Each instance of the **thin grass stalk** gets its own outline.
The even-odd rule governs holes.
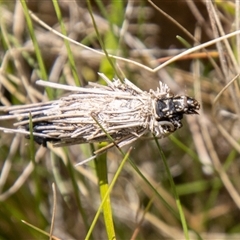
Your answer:
[[[134,169],[141,177],[150,187],[163,202],[168,208],[168,210],[169,208],[176,217],[177,215],[173,209],[169,205],[158,193],[157,191],[151,184],[147,179],[141,172],[137,167],[133,161],[129,158],[129,162]],[[115,144],[117,146],[112,138],[107,132],[101,125],[94,116],[92,116],[93,118],[100,127],[105,133],[111,142]],[[122,150],[118,146],[118,149],[121,153],[123,156],[124,158],[124,154]],[[171,176],[170,170],[169,173]],[[181,218],[181,215],[180,216]]]
[[[189,236],[187,223],[186,220],[181,203],[180,199],[177,192],[176,187],[174,183],[173,178],[170,171],[169,167],[168,167],[166,159],[161,147],[156,137],[155,140],[155,141],[159,151],[161,157],[164,164],[165,168],[167,172],[168,178],[170,182],[171,187],[173,192],[174,198],[175,196],[177,206],[178,208],[181,221],[184,232],[185,238],[188,240],[189,240]]]
[[[180,59],[185,56],[194,52],[198,51],[202,49],[210,46],[216,44],[216,43],[235,36],[239,34],[240,34],[240,30],[239,30],[232,32],[216,39],[214,39],[199,45],[185,51],[173,57],[169,60],[154,68],[150,67],[148,67],[145,65],[135,61],[126,58],[115,56],[111,54],[108,54],[109,58],[113,58],[124,62],[133,64],[152,73],[158,72],[161,69]],[[105,56],[105,53],[86,46],[64,35],[53,29],[46,24],[38,18],[35,14],[30,11],[29,12],[32,18],[33,19],[37,22],[44,28],[52,32],[56,35],[73,43],[81,47],[89,50],[97,54]]]
[[[154,195],[149,201],[143,212],[143,215],[138,223],[136,228],[135,229],[133,234],[130,239],[130,240],[134,240],[138,237],[137,236],[141,229],[141,226],[144,220],[144,218],[146,214],[150,209],[153,203],[153,201],[155,197]]]
[[[200,162],[198,155],[192,150],[181,141],[173,135],[170,135],[169,138],[177,147],[181,149],[186,153],[193,159],[197,162]]]
[[[81,216],[83,220],[83,224],[84,224],[86,231],[89,227],[89,224],[87,220],[87,215],[82,205],[80,194],[80,191],[78,185],[78,180],[76,175],[75,170],[72,165],[72,164],[67,156],[68,156],[68,150],[65,148],[63,148],[64,156],[58,155],[51,149],[50,155],[50,159],[52,168],[52,172],[56,183],[61,194],[63,195],[65,190],[62,186],[62,182],[63,180],[60,172],[58,167],[59,157],[65,165],[69,174],[71,182],[73,189],[73,193],[75,197],[76,201],[77,209]]]
[[[105,33],[103,38],[105,51],[107,52],[107,50],[111,49],[111,52],[115,52],[116,55],[117,53],[120,48],[119,43],[120,45],[120,39],[118,35],[117,37],[114,30],[114,26],[117,27],[123,22],[122,12],[123,12],[123,5],[122,1],[112,1],[111,6],[111,11],[107,12],[104,5],[103,5],[102,1],[96,1],[97,4],[104,17],[108,20],[109,26],[109,30]],[[108,58],[105,58],[101,61],[99,70],[105,73],[108,77],[112,78],[116,75],[116,71],[113,71],[113,69],[111,63],[110,63]],[[116,60],[112,59],[114,66],[116,66]],[[117,16],[116,12],[118,12]]]
[[[32,22],[27,5],[25,0],[21,0],[21,2],[26,20],[28,28],[28,31],[32,40],[36,54],[36,57],[39,65],[41,76],[41,77],[43,80],[47,80],[48,78],[47,72],[45,66],[40,49],[38,44],[37,39],[35,35],[34,28]],[[46,91],[49,99],[53,99],[53,94],[52,89],[48,88],[46,88]]]
[[[129,158],[128,162],[129,162],[131,166],[134,170],[147,185],[156,195],[167,208],[171,213],[172,215],[178,219],[179,219],[179,215],[175,211],[169,204],[158,192],[158,191],[151,183],[143,174],[139,169],[131,158]]]
[[[45,231],[35,226],[34,225],[27,222],[23,220],[22,219],[22,223],[23,223],[32,229],[33,229],[38,232],[45,236],[50,237],[50,235],[52,240],[61,240],[61,239],[54,236],[51,236],[48,232]]]
[[[98,30],[96,22],[94,18],[92,9],[91,5],[90,0],[87,0],[87,4],[88,8],[92,21],[94,27],[99,43],[100,44],[102,49],[103,49],[105,57],[107,58],[112,68],[116,74],[119,80],[123,83],[123,78],[119,75],[114,63],[113,62],[111,58],[111,55],[109,55],[106,49],[102,39]]]
[[[62,177],[58,167],[59,157],[65,165],[69,174],[71,182],[73,189],[73,193],[75,197],[76,201],[77,209],[81,216],[83,220],[83,224],[84,224],[86,231],[89,227],[89,224],[87,220],[87,215],[82,205],[81,199],[80,196],[80,191],[78,185],[78,180],[76,175],[75,170],[72,165],[72,164],[67,156],[68,156],[68,151],[66,148],[62,148],[65,154],[64,155],[66,159],[64,159],[64,157],[60,155],[57,156],[55,152],[51,148],[50,157],[52,169],[52,170],[54,177],[56,183],[61,194],[63,194],[65,190],[62,186]]]
[[[53,205],[52,214],[51,225],[49,234],[50,236],[49,235],[49,240],[52,240],[54,228],[55,217],[56,211],[57,199],[56,192],[56,188],[54,183],[52,184],[53,198]]]
[[[68,159],[67,164],[67,168],[70,175],[70,177],[72,184],[74,192],[74,196],[76,197],[76,201],[78,209],[81,215],[86,229],[89,229],[89,224],[87,220],[87,215],[82,205],[80,196],[80,192],[77,181],[76,176],[75,170],[69,158],[66,159]],[[82,231],[81,229],[78,230]]]
[[[80,86],[82,85],[80,80],[78,76],[76,64],[75,63],[73,54],[68,40],[64,39],[64,42],[67,50],[67,54],[70,65],[70,66],[76,86]],[[59,22],[61,27],[62,34],[67,36],[67,32],[63,21],[61,11],[58,2],[58,0],[52,0],[53,5]]]
[[[129,158],[130,153],[132,149],[131,147],[125,155],[123,152],[124,157],[115,174],[114,175],[113,179],[109,186],[109,187],[105,193],[105,195],[102,199],[102,201],[94,218],[91,225],[89,230],[85,238],[86,240],[90,238],[91,235],[96,224],[97,220],[99,217],[101,213],[102,208],[109,196],[109,195],[113,188],[124,166],[126,162]]]

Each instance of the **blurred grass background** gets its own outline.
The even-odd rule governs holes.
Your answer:
[[[43,234],[52,233],[52,239],[106,239],[115,236],[119,239],[240,239],[240,204],[239,113],[239,79],[235,80],[220,96],[216,101],[214,100],[221,91],[239,72],[239,37],[231,38],[177,61],[155,73],[150,72],[134,64],[113,60],[110,64],[108,59],[98,54],[69,43],[31,19],[28,10],[53,29],[85,45],[98,50],[104,50],[153,68],[159,65],[167,59],[197,45],[239,29],[239,3],[236,1],[196,3],[189,1],[155,1],[156,7],[149,1],[48,1],[0,1],[0,96],[2,106],[7,106],[45,101],[58,98],[65,94],[61,91],[39,87],[34,83],[39,79],[71,85],[84,86],[91,82],[101,82],[96,72],[102,72],[111,78],[124,75],[143,90],[156,89],[160,80],[168,84],[174,94],[185,94],[196,98],[201,104],[200,116],[187,116],[183,121],[183,127],[168,138],[159,140],[160,149],[150,134],[134,143],[128,160],[129,145],[123,148],[123,155],[117,149],[111,149],[96,160],[82,166],[74,167],[75,164],[91,156],[92,151],[101,146],[79,145],[64,148],[48,149],[33,143],[22,136],[0,132],[0,239],[50,239]],[[99,207],[110,186],[110,196],[104,204],[102,215]],[[13,122],[2,122],[1,126],[12,128]],[[22,222],[22,220],[42,230],[44,233]],[[174,181],[174,187],[172,187],[168,169]],[[180,216],[182,207],[186,222]],[[101,214],[93,224],[97,211]],[[168,166],[167,170],[163,160],[165,156]],[[54,182],[56,187],[56,195],[52,187]],[[160,11],[165,12],[172,20]],[[53,213],[55,217],[51,224]]]

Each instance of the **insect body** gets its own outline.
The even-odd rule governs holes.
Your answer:
[[[17,118],[18,122],[14,124],[20,129],[16,130],[7,129],[11,132],[20,132],[29,135],[29,113],[32,117],[33,135],[36,142],[45,146],[48,141],[52,142],[54,146],[62,146],[83,143],[107,141],[113,141],[121,147],[134,141],[149,131],[161,138],[175,131],[182,126],[181,121],[184,114],[196,114],[200,107],[199,103],[195,99],[185,96],[173,96],[170,91],[167,85],[160,82],[160,87],[155,91],[150,90],[149,92],[143,91],[126,79],[123,84],[118,80],[111,81],[103,74],[99,74],[106,82],[108,86],[93,84],[91,88],[72,87],[59,84],[49,83],[39,80],[38,84],[72,91],[68,96],[55,101],[37,104],[32,104],[23,106],[6,108],[5,110],[9,112],[10,116],[0,118],[4,119],[9,118]]]

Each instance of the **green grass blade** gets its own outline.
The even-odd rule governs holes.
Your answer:
[[[78,185],[74,168],[71,162],[68,157],[67,166],[68,171],[70,174],[70,176],[74,191],[74,196],[76,197],[76,201],[78,209],[81,214],[84,224],[85,228],[87,229],[89,228],[89,224],[87,220],[87,216],[85,211],[82,205],[82,204],[80,196],[80,191]]]
[[[115,237],[115,233],[113,220],[112,215],[111,203],[109,194],[107,194],[109,190],[108,178],[107,163],[107,154],[105,153],[100,156],[96,159],[95,160],[95,164],[99,183],[100,193],[101,199],[104,200],[102,208],[104,218],[105,226],[108,237],[108,239],[114,239]],[[107,195],[106,199],[103,198]]]
[[[39,65],[41,76],[40,76],[43,80],[47,80],[48,78],[47,72],[45,66],[40,49],[36,38],[33,25],[29,12],[27,5],[25,0],[21,0],[21,2],[26,20],[28,28],[28,31],[32,40],[34,47],[36,55],[37,60]],[[49,99],[52,99],[53,95],[52,90],[51,88],[46,88],[47,96],[48,94]]]
[[[101,213],[103,206],[109,197],[109,195],[115,184],[122,170],[124,165],[125,165],[125,162],[129,159],[129,155],[131,151],[131,147],[128,152],[125,155],[124,153],[124,157],[120,165],[115,174],[111,183],[108,188],[107,190],[106,188],[105,194],[102,199],[102,201],[96,214],[93,220],[89,230],[87,234],[85,239],[89,239],[90,236],[93,231],[94,227],[96,224],[97,220],[99,217]],[[114,237],[113,239],[115,239],[115,234]],[[111,222],[108,223],[112,224]]]
[[[76,86],[78,86],[83,85],[80,80],[77,73],[77,68],[74,59],[73,55],[69,42],[65,38],[64,41],[67,51],[68,58],[72,72],[75,82]],[[67,32],[63,21],[61,11],[58,2],[58,0],[52,0],[53,5],[59,22],[61,27],[61,31],[63,35],[67,36]]]
[[[155,140],[155,141],[158,148],[159,152],[164,164],[165,168],[167,172],[168,178],[170,182],[171,187],[175,198],[176,199],[176,203],[178,208],[181,221],[184,232],[185,238],[188,239],[189,239],[188,228],[186,220],[184,214],[183,209],[181,205],[181,202],[179,197],[174,183],[173,178],[170,172],[166,159],[161,147],[159,143],[156,137]]]
[[[104,34],[103,39],[105,50],[110,49],[112,54],[116,54],[119,49],[119,36],[116,36],[116,31],[114,31],[114,26],[120,27],[122,25],[124,18],[124,10],[123,1],[112,1],[111,6],[111,7],[107,12],[105,7],[102,1],[95,1],[104,17],[105,18],[106,18],[109,24],[109,30]],[[111,63],[110,64],[108,57],[107,59],[103,59],[101,62],[100,68],[100,72],[102,72],[111,79],[115,76],[116,72],[116,70],[114,73]],[[115,59],[111,59],[115,66],[116,61]],[[115,13],[118,12],[118,14]]]
[[[96,22],[94,18],[92,9],[90,0],[87,0],[87,4],[88,8],[92,21],[94,27],[99,43],[100,44],[102,49],[104,52],[106,57],[112,68],[116,74],[119,79],[119,80],[123,82],[123,80],[121,76],[119,75],[114,63],[112,59],[109,55],[107,51],[104,43],[101,36],[100,35],[99,31],[98,30]]]
[[[169,139],[181,149],[185,152],[194,160],[198,162],[199,162],[199,160],[198,156],[193,150],[188,147],[189,146],[184,145],[184,143],[176,138],[174,135],[171,135],[170,134]]]

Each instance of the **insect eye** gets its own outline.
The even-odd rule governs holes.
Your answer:
[[[189,97],[187,99],[187,105],[194,107],[197,109],[199,109],[200,106],[197,100],[193,99]]]
[[[187,106],[185,110],[184,111],[188,114],[194,114],[198,113],[195,111],[200,109],[200,105],[197,100],[196,100],[192,98],[188,97],[187,100]]]

